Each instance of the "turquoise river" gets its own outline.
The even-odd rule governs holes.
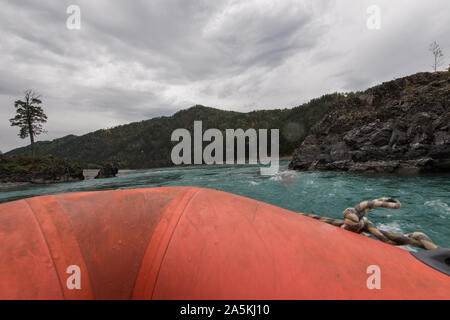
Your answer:
[[[288,170],[286,160],[276,176],[261,176],[258,166],[243,165],[235,166],[210,166],[180,167],[134,171],[112,179],[88,180],[72,183],[45,185],[34,185],[24,188],[0,191],[0,203],[41,195],[85,191],[166,186],[197,186],[220,190],[248,197],[298,212],[313,213],[329,217],[340,218],[344,209],[355,205],[361,201],[386,196],[399,199],[403,206],[400,210],[375,209],[369,213],[369,217],[380,229],[400,233],[419,231],[427,233],[437,245],[450,248],[450,174],[421,175],[415,176],[353,174],[329,172],[296,172]]]

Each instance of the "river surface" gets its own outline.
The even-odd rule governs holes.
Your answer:
[[[112,179],[88,180],[72,183],[45,185],[33,185],[24,188],[0,191],[0,203],[41,195],[85,191],[170,186],[196,186],[220,190],[248,197],[298,212],[312,213],[335,218],[341,218],[343,209],[351,207],[364,200],[370,200],[385,196],[398,198],[403,206],[400,210],[378,209],[372,210],[368,216],[380,229],[400,233],[419,231],[427,233],[437,245],[450,248],[450,174],[410,176],[390,175],[371,175],[325,172],[296,172],[287,170],[288,161],[283,161],[279,174],[272,176],[261,176],[259,167],[249,165],[180,167],[134,171]]]

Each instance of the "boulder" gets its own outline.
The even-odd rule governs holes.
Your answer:
[[[117,174],[119,170],[117,166],[116,165],[111,163],[106,163],[108,164],[104,164],[100,170],[95,178],[96,179],[111,178],[116,177]]]

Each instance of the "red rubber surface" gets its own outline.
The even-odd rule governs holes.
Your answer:
[[[261,202],[222,192],[199,188],[175,187],[164,188],[94,192],[38,197],[0,205],[0,299],[297,299],[450,299],[450,278],[418,261],[406,251]],[[381,269],[381,290],[369,290],[365,284],[369,276],[365,271],[369,265],[378,265]],[[81,268],[81,290],[68,290],[66,268],[75,264]]]

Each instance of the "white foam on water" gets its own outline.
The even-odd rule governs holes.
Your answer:
[[[270,178],[270,180],[275,181],[287,187],[294,185],[298,180],[299,176],[300,176],[298,172],[289,170],[287,171],[280,171],[276,174]]]
[[[423,204],[438,211],[439,213],[443,213],[447,215],[450,215],[450,209],[449,205],[448,205],[441,200],[440,199],[429,201],[428,201]]]
[[[399,247],[401,248],[408,251],[412,252],[416,252],[420,251],[415,247],[411,246],[401,246],[403,247]]]
[[[377,227],[378,229],[390,232],[397,233],[402,233],[402,230],[398,222],[394,221],[394,222],[383,224],[378,224]]]

